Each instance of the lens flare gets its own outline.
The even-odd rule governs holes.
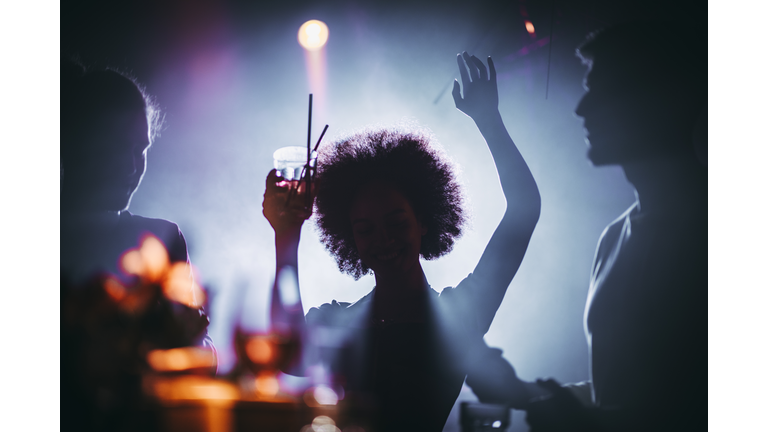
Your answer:
[[[304,23],[300,28],[298,34],[298,41],[303,48],[309,51],[315,51],[321,49],[326,43],[328,39],[329,33],[327,25],[323,22],[318,20],[311,20]]]

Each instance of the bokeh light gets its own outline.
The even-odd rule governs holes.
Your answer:
[[[531,21],[526,20],[525,23],[526,31],[527,29],[528,33],[533,34],[535,33],[535,30],[534,26]]]
[[[259,364],[267,364],[273,357],[273,349],[271,343],[264,337],[254,337],[249,339],[245,346],[245,350],[248,357],[252,362]]]
[[[318,20],[309,20],[300,27],[298,34],[298,41],[302,47],[309,51],[315,51],[321,49],[326,44],[329,34],[328,26],[323,22]]]
[[[145,391],[163,401],[197,400],[217,403],[229,405],[239,398],[239,391],[235,385],[224,381],[206,377],[190,375],[181,377],[149,379],[144,383]]]
[[[274,398],[277,394],[279,390],[279,381],[273,373],[269,372],[265,372],[260,374],[256,377],[255,381],[256,391],[258,396],[266,398]]]
[[[309,428],[301,429],[310,432],[340,432],[340,430],[335,424],[334,420],[327,416],[322,415],[314,418]]]
[[[147,356],[147,362],[154,370],[162,372],[173,371],[181,371],[200,368],[214,368],[216,365],[216,358],[212,350],[205,348],[191,347],[163,350],[154,350],[149,352]]]

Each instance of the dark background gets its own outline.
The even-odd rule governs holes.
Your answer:
[[[273,235],[261,213],[264,176],[271,167],[271,154],[277,147],[306,143],[306,99],[309,92],[304,54],[295,39],[299,26],[308,19],[321,19],[330,27],[330,39],[325,50],[327,82],[325,98],[318,102],[313,128],[315,140],[323,124],[329,123],[329,138],[370,124],[417,123],[432,130],[448,153],[461,165],[473,224],[449,256],[424,264],[428,279],[435,289],[455,285],[472,270],[504,210],[489,154],[473,122],[454,109],[450,94],[450,82],[458,76],[454,55],[465,50],[482,58],[493,55],[499,76],[500,109],[508,129],[531,167],[543,195],[542,215],[526,257],[485,340],[501,348],[525,380],[549,375],[565,383],[588,379],[587,349],[581,324],[593,252],[602,229],[633,203],[633,195],[620,170],[611,167],[595,169],[586,161],[581,122],[571,114],[583,92],[581,81],[585,71],[573,51],[592,30],[631,19],[646,18],[665,19],[696,34],[706,46],[707,3],[681,2],[672,6],[657,2],[572,1],[380,2],[217,2],[168,0],[121,2],[61,1],[61,55],[77,55],[86,66],[113,67],[132,73],[156,99],[165,114],[165,127],[149,154],[148,172],[129,210],[145,216],[166,218],[178,223],[187,237],[191,258],[211,295],[211,334],[221,351],[222,369],[231,367],[232,357],[228,347],[235,311],[243,310],[243,324],[259,330],[266,327],[266,305],[274,271]],[[371,277],[357,282],[339,274],[308,223],[300,250],[302,297],[305,309],[332,300],[354,301],[372,289]],[[515,412],[512,431],[526,430],[522,413]],[[535,36],[525,31],[525,18],[535,25]],[[458,430],[457,418],[451,418],[445,430]],[[470,391],[464,391],[460,399],[473,399]]]

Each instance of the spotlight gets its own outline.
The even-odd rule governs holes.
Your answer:
[[[300,28],[298,32],[298,40],[301,46],[310,51],[315,51],[321,49],[327,42],[329,33],[327,25],[323,22],[318,20],[311,20],[304,23]]]

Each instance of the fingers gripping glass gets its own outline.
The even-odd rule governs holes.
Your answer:
[[[288,208],[297,197],[301,189],[304,191],[304,208],[311,211],[312,203],[312,184],[316,170],[317,150],[329,126],[325,126],[314,148],[311,148],[312,94],[309,94],[309,115],[308,126],[307,147],[291,146],[281,148],[274,152],[273,156],[274,162],[274,167],[277,171],[278,176],[288,183],[289,190],[284,204],[284,208]],[[305,185],[301,188],[302,182]]]

